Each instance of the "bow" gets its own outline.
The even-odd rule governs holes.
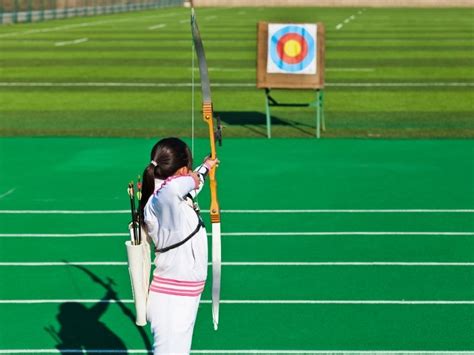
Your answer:
[[[192,35],[198,61],[201,82],[202,98],[202,112],[204,121],[208,124],[211,150],[210,159],[216,159],[216,139],[221,146],[222,139],[220,120],[216,119],[216,125],[214,125],[214,121],[209,79],[207,66],[204,49],[196,19],[194,9],[192,9],[191,20]],[[216,166],[214,166],[209,173],[211,199],[210,214],[212,229],[212,309],[214,329],[217,330],[219,318],[220,284],[221,274],[221,239],[220,216],[220,210],[217,195]]]

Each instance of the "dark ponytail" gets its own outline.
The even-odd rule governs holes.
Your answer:
[[[177,170],[183,167],[188,167],[191,171],[192,167],[192,157],[190,149],[185,142],[177,138],[165,138],[156,143],[152,149],[150,156],[150,162],[143,172],[143,177],[142,196],[140,204],[140,212],[143,213],[144,208],[149,198],[153,193],[155,188],[154,183],[154,179],[161,179],[163,180],[175,174]]]

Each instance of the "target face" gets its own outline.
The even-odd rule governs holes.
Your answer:
[[[269,24],[268,31],[268,46],[267,73],[304,74],[316,74],[316,53],[317,45],[316,41],[317,27],[315,24],[306,24],[302,25],[288,24]]]

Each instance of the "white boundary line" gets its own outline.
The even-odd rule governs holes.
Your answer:
[[[192,87],[193,83],[167,83],[113,82],[0,82],[0,87],[119,87],[142,88],[147,88]],[[326,83],[325,85],[329,87],[368,87],[411,87],[415,88],[420,87],[474,87],[474,82],[387,82],[359,83],[347,83],[341,82],[339,83]],[[255,83],[218,83],[215,82],[210,86],[215,87],[226,87],[230,88],[249,87],[255,88]],[[198,84],[194,84],[194,86],[198,86]]]
[[[417,236],[426,235],[432,235],[457,236],[470,236],[474,235],[474,232],[441,232],[437,231],[429,232],[396,232],[389,231],[375,232],[371,231],[361,232],[356,232],[350,231],[346,232],[341,232],[238,232],[220,233],[224,236],[329,236],[352,235],[369,235],[373,236],[390,235],[419,235]]]
[[[378,350],[374,351],[367,351],[335,350],[194,350],[196,351],[191,350],[191,353],[199,353],[238,354],[299,354],[330,355],[383,355],[388,354],[392,355],[396,354],[400,355],[409,354],[422,354],[426,355],[435,354],[455,354],[453,355],[462,354],[474,354],[474,352],[468,351],[413,351],[409,350],[391,351]]]
[[[352,21],[356,19],[356,15],[351,15],[336,26],[336,30],[340,30],[344,25],[344,24],[348,24],[351,20]],[[361,15],[362,13],[362,11],[358,11],[358,14]]]
[[[270,214],[285,213],[299,213],[297,214],[304,213],[353,213],[474,213],[474,209],[297,209],[293,210],[289,209],[275,210],[267,210],[263,209],[261,210],[222,210],[222,213],[266,213]],[[208,211],[202,211],[207,213]]]
[[[130,210],[0,210],[0,214],[123,214],[130,213]]]
[[[474,213],[474,209],[277,209],[273,210],[269,209],[251,209],[245,210],[241,209],[227,210],[223,209],[220,213],[233,214],[303,214],[307,213],[311,214],[326,213],[344,214],[361,213]],[[125,214],[130,213],[130,210],[0,210],[0,214]],[[202,212],[207,213],[210,211],[208,210],[202,210]],[[13,191],[11,190],[6,193],[10,193]]]
[[[323,69],[326,71],[335,72],[375,72],[376,69],[374,68],[340,68],[334,67],[336,68],[327,68]]]
[[[224,300],[220,303],[227,304],[341,304],[378,305],[382,304],[399,305],[469,305],[474,304],[474,300],[461,300],[457,301],[445,300],[416,300],[412,301],[408,300]],[[212,300],[204,300],[203,303],[212,303]]]
[[[325,68],[325,71],[338,72],[375,72],[376,68],[349,68],[335,67],[331,67],[329,68]],[[212,71],[219,72],[254,72],[257,70],[254,68],[229,68],[213,67],[209,67],[208,70],[210,72],[214,72]],[[189,68],[189,70],[194,70],[198,72],[199,68]]]
[[[116,19],[93,21],[85,22],[60,26],[39,29],[35,29],[23,31],[11,32],[0,34],[0,38],[12,37],[20,35],[24,35],[41,33],[45,33],[57,31],[61,31],[65,30],[99,25],[120,22],[127,22],[131,21],[135,22],[140,20],[149,19],[159,19],[169,17],[177,16],[182,15],[179,13],[170,13],[166,14],[154,15],[147,16],[143,16],[138,18],[133,16],[133,17],[120,18]]]
[[[425,83],[407,82],[393,83],[395,82],[386,82],[384,83],[327,83],[326,86],[337,87],[470,87],[474,86],[474,83],[470,82],[434,82],[430,83],[426,82]]]
[[[429,232],[381,232],[363,231],[359,232],[349,231],[344,232],[224,232],[220,234],[223,236],[293,236],[345,236],[351,235],[372,236],[398,235],[411,236],[473,236],[474,232],[441,232],[437,231]],[[93,237],[122,237],[129,236],[129,233],[1,233],[0,238],[70,238]],[[211,232],[206,235],[210,236]]]
[[[221,300],[220,303],[225,304],[258,304],[283,305],[306,305],[329,304],[363,305],[446,305],[474,305],[474,300],[459,300],[455,301],[451,300],[370,300]],[[0,300],[0,304],[55,304],[68,302],[87,303],[117,303],[117,301],[112,299],[108,300],[100,299],[9,299],[11,300],[4,299]],[[134,299],[122,299],[120,303],[133,303]],[[212,304],[212,300],[201,300],[200,304]]]
[[[154,30],[166,27],[166,24],[156,24],[158,25],[149,26],[148,29],[149,30]]]
[[[387,351],[383,350],[359,350],[355,351],[351,350],[262,350],[247,350],[213,350],[191,350],[190,354],[286,354],[317,355],[402,355],[406,354],[411,355],[429,355],[433,354],[440,355],[463,355],[474,354],[474,351],[457,351],[435,350],[424,351],[422,350],[391,350]],[[0,349],[0,354],[16,354],[27,353],[38,354],[40,353],[47,354],[51,353],[58,354],[62,353],[81,354],[85,353],[83,349],[66,349],[62,350],[52,349]],[[146,354],[152,354],[152,351],[140,349],[129,349],[125,350],[121,349],[117,350],[111,349],[91,349],[87,353],[108,354],[125,354],[129,353]]]
[[[27,238],[31,237],[40,238],[70,238],[93,237],[120,237],[129,236],[129,233],[79,233],[75,234],[73,233],[63,233],[65,234],[57,233],[52,234],[32,233],[16,233],[10,234],[0,234],[0,238]]]
[[[474,266],[474,262],[223,262],[222,265],[227,266]]]
[[[16,189],[17,188],[13,188],[0,195],[0,199],[1,199],[13,193]]]
[[[78,39],[69,41],[55,42],[54,45],[57,46],[65,46],[79,44],[87,42],[90,39],[86,38],[82,38]]]
[[[474,266],[474,262],[222,262],[222,266],[417,266],[450,266],[455,267],[466,266],[470,267]],[[86,266],[127,266],[127,262],[123,261],[94,261],[90,262],[0,262],[0,267],[40,267],[73,266],[77,265]],[[210,261],[207,265],[213,265]]]
[[[358,232],[350,231],[344,232],[224,232],[220,234],[223,236],[276,236],[345,236],[351,235],[372,236],[398,235],[409,236],[474,236],[474,232],[442,232],[438,231],[426,232],[401,232],[383,231],[381,232],[365,231]],[[32,237],[37,238],[70,238],[93,237],[122,237],[129,236],[129,233],[49,233],[1,233],[0,238],[28,238]],[[208,236],[212,235],[208,232]]]

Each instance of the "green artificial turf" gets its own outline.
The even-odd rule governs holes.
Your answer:
[[[353,354],[364,355],[388,352],[427,354],[464,354],[474,350],[474,288],[472,282],[474,275],[473,140],[272,139],[226,139],[219,151],[221,162],[217,175],[219,200],[222,210],[222,284],[219,331],[213,331],[210,302],[211,292],[209,275],[195,326],[192,350],[206,354],[220,353]],[[124,246],[129,218],[126,186],[148,162],[148,153],[156,140],[131,138],[46,138],[16,137],[0,140],[0,322],[0,353],[54,353],[60,345],[79,354],[90,348],[113,354],[146,352],[151,342],[148,325],[141,333],[133,322],[134,313]],[[195,140],[195,158],[198,162],[208,151],[208,138]],[[209,191],[207,185],[200,194],[199,201],[208,227]],[[120,302],[104,303],[112,297]],[[111,295],[108,285],[116,292]]]

